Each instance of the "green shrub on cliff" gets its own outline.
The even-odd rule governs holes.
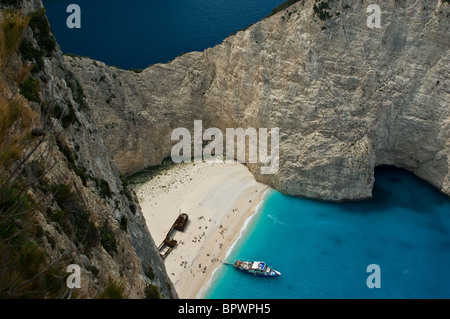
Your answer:
[[[41,101],[39,94],[40,90],[40,81],[31,77],[27,79],[20,85],[20,93],[28,100],[33,102],[40,103]]]
[[[329,13],[330,7],[328,2],[326,1],[315,0],[317,1],[315,2],[319,5],[315,4],[314,3],[313,10],[320,19],[324,21],[331,18],[332,16],[333,15]]]
[[[108,222],[105,222],[100,230],[100,240],[103,247],[110,255],[114,252],[117,253],[117,246],[115,238],[112,230]]]
[[[277,7],[272,10],[271,14],[270,14],[266,17],[269,17],[276,14],[277,13],[283,10],[300,1],[301,0],[287,0]]]
[[[161,297],[157,286],[155,285],[149,284],[145,289],[145,295],[146,299],[160,299]]]
[[[125,299],[124,294],[125,288],[122,283],[114,281],[114,280],[110,278],[103,291],[98,295],[98,299]]]
[[[54,37],[51,33],[51,29],[46,16],[46,12],[44,7],[30,14],[31,18],[29,26],[33,31],[35,37],[39,46],[44,52],[46,56],[50,56],[52,52],[56,49],[56,41]]]
[[[1,1],[4,6],[12,6],[18,8],[22,1],[20,0],[3,0]]]

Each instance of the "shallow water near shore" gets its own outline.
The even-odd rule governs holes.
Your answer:
[[[391,167],[376,168],[373,199],[359,202],[329,203],[287,196],[272,190],[227,258],[226,262],[233,262],[235,258],[262,260],[283,274],[277,278],[260,278],[237,271],[231,266],[223,265],[216,272],[209,288],[203,297],[210,298],[442,298],[450,298],[450,280],[448,273],[450,266],[450,199],[409,172]],[[381,288],[367,288],[366,281],[370,273],[366,271],[369,264],[380,265],[381,274],[380,278]]]

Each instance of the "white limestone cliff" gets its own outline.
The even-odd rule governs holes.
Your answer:
[[[381,29],[371,29],[366,26],[368,1],[353,0],[329,1],[331,18],[322,20],[313,9],[314,4],[325,1],[302,1],[226,39],[219,45],[204,51],[186,54],[167,64],[155,64],[138,73],[118,69],[87,58],[65,57],[66,64],[81,81],[87,100],[93,109],[91,113],[120,171],[126,174],[157,164],[170,155],[172,130],[178,127],[192,128],[194,120],[203,120],[203,127],[231,128],[244,127],[280,128],[280,169],[276,175],[260,175],[258,165],[247,165],[258,181],[264,182],[287,194],[335,201],[370,198],[374,179],[374,166],[386,164],[404,168],[429,182],[450,196],[450,112],[449,78],[450,61],[449,2],[440,0],[412,1],[382,1]]]

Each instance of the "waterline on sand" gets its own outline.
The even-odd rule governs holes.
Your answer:
[[[259,214],[261,213],[262,207],[267,197],[274,191],[272,188],[267,188],[263,193],[253,212],[245,221],[240,231],[238,236],[234,242],[230,245],[227,251],[223,260],[223,263],[231,262],[228,259],[236,247],[236,246],[241,240],[245,235],[248,230],[251,223],[256,220]],[[216,266],[212,273],[212,274],[207,282],[200,290],[196,298],[199,299],[203,299],[206,297],[211,286],[217,278],[216,277],[217,272],[225,265],[222,264],[217,266]]]
[[[184,232],[178,231],[172,234],[177,244],[164,261],[167,272],[181,298],[195,298],[210,279],[217,266],[221,265],[227,253],[231,252],[229,248],[242,234],[242,226],[251,222],[249,218],[254,214],[259,203],[268,186],[257,182],[245,166],[241,164],[193,163],[175,165],[148,181],[134,186],[136,192],[138,196],[147,225],[156,245],[162,242],[170,228],[180,212],[188,214],[189,221]]]

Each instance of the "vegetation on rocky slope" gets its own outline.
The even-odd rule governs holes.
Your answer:
[[[1,10],[0,42],[0,298],[85,298],[172,297],[170,285],[159,269],[157,275],[146,279],[128,233],[130,228],[129,217],[137,212],[132,193],[118,176],[115,181],[109,164],[105,165],[106,177],[93,169],[88,152],[79,143],[89,145],[92,141],[79,140],[75,143],[74,132],[88,132],[87,136],[95,135],[95,130],[91,128],[81,114],[88,111],[82,87],[71,72],[67,70],[58,58],[59,53],[43,8],[26,15],[21,10],[9,9]],[[83,290],[69,289],[65,283],[69,274],[66,269],[70,263],[82,266]],[[54,64],[57,73],[50,74],[45,65]],[[21,1],[9,1],[7,5],[20,6]],[[56,98],[52,96],[56,91],[63,92]],[[161,282],[168,287],[161,287]]]
[[[63,253],[58,260],[52,261],[48,260],[45,251],[40,246],[45,235],[43,230],[36,220],[36,212],[40,208],[31,191],[46,171],[38,168],[30,159],[34,156],[39,156],[38,149],[45,139],[44,135],[32,128],[39,115],[29,107],[25,99],[17,93],[17,89],[20,85],[30,99],[38,101],[39,93],[34,87],[36,83],[27,78],[30,69],[28,65],[17,66],[14,60],[14,56],[20,45],[23,33],[32,17],[22,15],[19,11],[6,11],[3,15],[3,20],[0,27],[0,92],[0,249],[0,298],[39,298],[64,296],[65,292],[63,284],[66,276],[61,265],[61,261],[66,261]],[[33,91],[33,95],[27,91]]]

